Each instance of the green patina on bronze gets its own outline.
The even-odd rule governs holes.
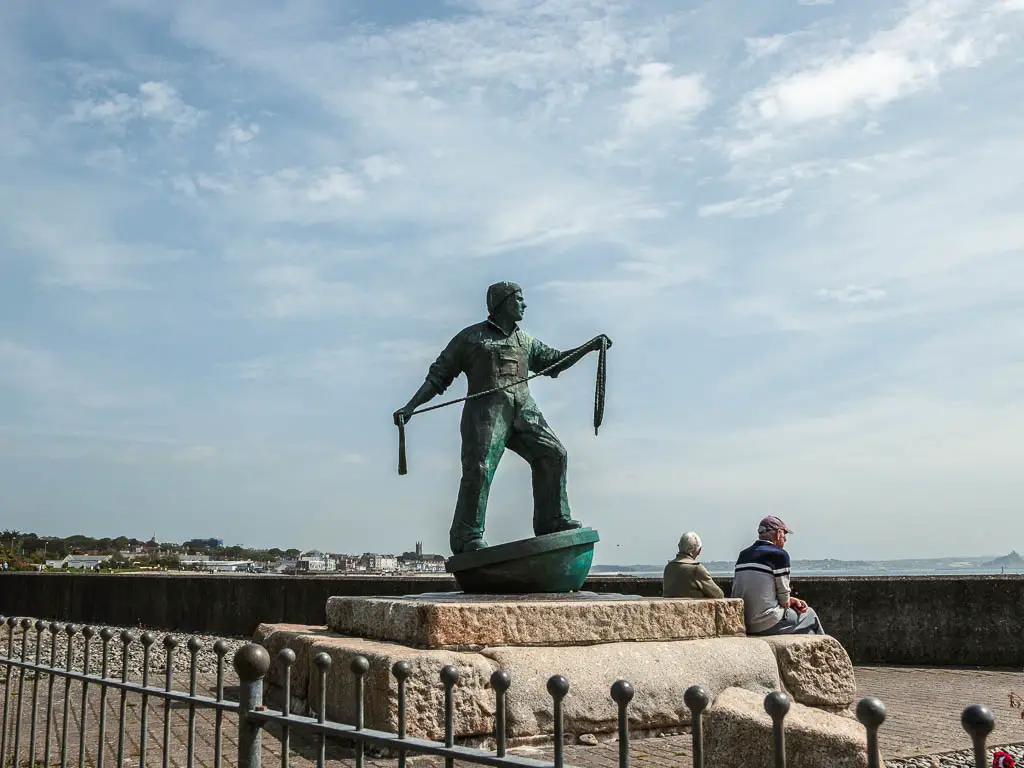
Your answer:
[[[454,555],[446,561],[446,570],[452,574],[464,592],[474,594],[563,593],[579,590],[587,577],[592,563],[594,545],[599,539],[597,531],[591,528],[578,528]]]
[[[603,417],[605,364],[604,353],[613,343],[604,334],[572,350],[562,351],[549,347],[518,327],[526,306],[520,286],[504,281],[490,286],[487,292],[488,319],[464,329],[453,338],[430,367],[423,385],[403,408],[394,413],[394,420],[399,429],[399,474],[405,474],[405,426],[414,414],[465,401],[461,423],[462,449],[462,478],[450,533],[451,550],[456,555],[490,549],[484,539],[486,508],[493,475],[506,449],[518,454],[531,464],[534,502],[533,529],[537,536],[581,529],[581,523],[571,518],[566,488],[567,451],[549,426],[529,391],[526,381],[540,375],[555,377],[592,351],[600,351],[594,422],[596,431]],[[469,392],[465,398],[421,409],[422,405],[444,392],[459,374],[466,374]],[[574,574],[585,558],[588,567],[593,545],[591,541],[589,554],[567,562]]]

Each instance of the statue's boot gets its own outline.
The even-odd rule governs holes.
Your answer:
[[[489,547],[487,542],[482,538],[477,538],[462,543],[452,542],[452,546],[453,554],[460,554],[478,550]]]
[[[554,533],[578,529],[583,527],[583,523],[577,520],[568,517],[564,518],[560,517],[535,527],[535,535],[539,536]]]

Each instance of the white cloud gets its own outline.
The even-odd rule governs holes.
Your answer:
[[[816,294],[819,298],[828,299],[843,304],[859,304],[879,301],[885,297],[886,293],[883,289],[873,286],[848,285],[841,288],[821,288]]]
[[[339,200],[354,201],[363,197],[363,192],[356,178],[342,169],[338,168],[327,168],[320,173],[317,178],[313,179],[306,190],[306,196],[309,201],[315,203],[321,203]],[[282,174],[279,178],[286,178]]]
[[[185,102],[174,87],[167,83],[147,80],[139,85],[136,94],[115,93],[104,99],[84,99],[73,102],[71,120],[81,122],[99,122],[111,128],[120,127],[133,120],[149,120],[168,124],[175,132],[183,132],[195,128],[203,115],[199,110]]]
[[[637,81],[628,91],[630,98],[622,108],[624,125],[627,130],[642,131],[666,124],[681,124],[691,119],[710,104],[710,94],[704,85],[701,75],[685,75],[673,76],[671,65],[652,61],[639,67]]]
[[[375,155],[363,159],[360,164],[364,175],[373,182],[379,182],[384,180],[402,175],[405,171],[404,167],[398,162],[386,157]]]
[[[709,217],[726,216],[741,218],[747,218],[771,214],[780,210],[792,194],[792,189],[784,189],[767,196],[756,198],[745,197],[699,206],[698,215],[705,218]]]
[[[403,309],[409,310],[405,297],[396,289],[374,289],[351,280],[335,279],[322,273],[321,269],[303,264],[277,264],[258,268],[254,273],[251,281],[263,291],[259,312],[265,316],[278,319],[305,319],[336,315],[343,315],[369,318],[398,315]]]
[[[905,15],[895,26],[876,33],[860,46],[842,45],[838,51],[776,78],[766,86],[754,90],[746,97],[742,106],[747,124],[796,125],[823,120],[847,119],[862,109],[872,111],[932,85],[943,74],[952,70],[976,65],[995,54],[1000,40],[999,17],[1008,11],[992,3],[984,3],[984,8],[966,0],[914,0],[908,4]]]
[[[789,37],[786,35],[779,34],[770,36],[749,38],[743,40],[749,54],[755,58],[763,58],[780,52],[787,44]]]
[[[224,129],[221,133],[221,137],[216,146],[216,151],[223,155],[229,155],[240,152],[244,152],[248,146],[260,133],[260,126],[254,122],[245,126],[233,124]]]

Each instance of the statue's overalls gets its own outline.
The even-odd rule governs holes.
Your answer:
[[[488,496],[494,473],[506,447],[519,455],[531,464],[534,502],[533,526],[536,536],[579,525],[571,521],[566,488],[567,455],[565,448],[550,428],[532,397],[526,383],[519,383],[504,390],[468,401],[464,406],[461,422],[462,450],[462,477],[450,537],[453,552],[459,553],[466,543],[483,537]],[[466,328],[454,337],[429,370],[427,379],[442,394],[461,372],[467,375],[469,395],[508,385],[526,377],[530,371],[541,371],[559,361],[563,353],[545,345],[515,326],[508,333],[490,319]]]

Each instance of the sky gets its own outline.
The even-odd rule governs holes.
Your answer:
[[[596,563],[664,563],[686,529],[702,535],[706,559],[728,560],[753,539],[760,516],[778,514],[796,531],[787,546],[795,558],[865,559],[1000,554],[1024,547],[1024,214],[1024,2],[1020,0],[781,0],[774,3],[581,0],[297,0],[286,2],[8,0],[0,5],[0,507],[5,527],[51,535],[218,537],[231,544],[344,552],[425,550],[448,555],[447,534],[459,482],[459,406],[417,416],[408,427],[410,474],[399,477],[393,412],[415,392],[436,355],[459,329],[485,318],[485,287],[498,279],[521,283],[529,306],[522,327],[552,346],[566,350],[602,332],[612,337],[604,427],[592,433],[595,355],[558,377],[531,383],[534,396],[568,451],[572,514],[600,532]],[[486,537],[493,544],[531,536],[530,467],[509,452],[493,484]],[[466,392],[462,377],[444,397]]]

